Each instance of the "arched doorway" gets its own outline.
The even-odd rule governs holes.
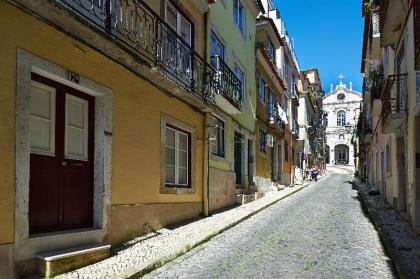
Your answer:
[[[327,144],[326,146],[325,155],[326,156],[325,161],[326,164],[330,164],[330,148]]]
[[[349,148],[347,145],[341,144],[336,146],[335,147],[335,162],[338,164],[349,164]]]

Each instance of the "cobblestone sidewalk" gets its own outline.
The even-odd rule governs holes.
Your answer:
[[[420,278],[420,238],[416,233],[397,211],[396,211],[380,196],[373,196],[367,195],[370,189],[366,184],[361,182],[356,178],[354,182],[374,224],[377,229],[389,255],[393,261],[401,278]]]
[[[299,191],[309,185],[306,182],[302,185],[297,185],[293,187],[289,187],[281,191],[268,193],[263,197],[253,202],[199,220],[173,229],[162,229],[154,233],[141,237],[135,239],[114,250],[114,255],[103,261],[97,263],[57,277],[62,279],[73,278],[136,278],[159,267],[185,253],[194,247],[208,240],[214,236],[232,227],[282,199]]]

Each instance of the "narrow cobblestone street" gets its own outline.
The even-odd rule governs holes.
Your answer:
[[[392,263],[385,253],[377,232],[363,211],[356,191],[352,189],[350,169],[331,168],[326,177],[296,194],[278,203],[229,230],[215,237],[208,242],[145,276],[145,278],[396,278]]]

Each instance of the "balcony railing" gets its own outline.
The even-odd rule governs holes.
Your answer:
[[[299,126],[297,121],[295,120],[293,120],[292,125],[292,132],[293,134],[298,135],[299,133]]]
[[[197,54],[191,46],[168,25],[163,19],[141,0],[59,0],[60,3],[73,12],[85,22],[89,23],[101,31],[108,37],[134,54],[137,59],[148,62],[156,66],[171,80],[192,94],[206,101],[214,102],[215,71],[206,61]]]
[[[218,56],[211,56],[211,65],[215,68],[216,72],[216,85],[219,92],[237,107],[240,108],[242,107],[242,86],[241,82],[232,70],[228,66],[223,60],[223,59]]]
[[[283,125],[284,123],[281,118],[279,109],[279,105],[278,101],[274,98],[273,97],[273,102],[272,104],[268,104],[267,109],[267,120],[269,124],[275,126],[280,129],[283,129]]]
[[[406,113],[407,109],[407,74],[401,74],[399,75],[392,75],[387,78],[381,98],[382,102],[382,117],[384,121],[393,113]]]
[[[370,82],[371,101],[371,106],[372,106],[375,99],[381,99],[382,91],[383,93],[384,83],[384,79],[383,75],[379,75],[375,77],[375,79]]]
[[[291,90],[290,91],[292,102],[295,106],[298,106],[299,104],[298,90],[297,85],[293,83],[292,86]]]

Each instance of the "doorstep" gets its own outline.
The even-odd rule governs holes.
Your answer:
[[[36,255],[38,271],[43,277],[49,278],[65,272],[68,272],[87,265],[95,263],[109,257],[111,245],[92,244],[90,245],[81,246],[68,249],[53,251],[42,253]]]
[[[216,235],[221,233],[285,198],[298,192],[310,184],[306,183],[301,185],[279,191],[268,192],[265,196],[254,201],[191,223],[171,229],[164,228],[152,233],[132,240],[114,249],[111,257],[102,261],[85,267],[66,274],[61,275],[55,278],[108,278],[137,278],[161,266],[187,252],[193,248],[207,241]]]

